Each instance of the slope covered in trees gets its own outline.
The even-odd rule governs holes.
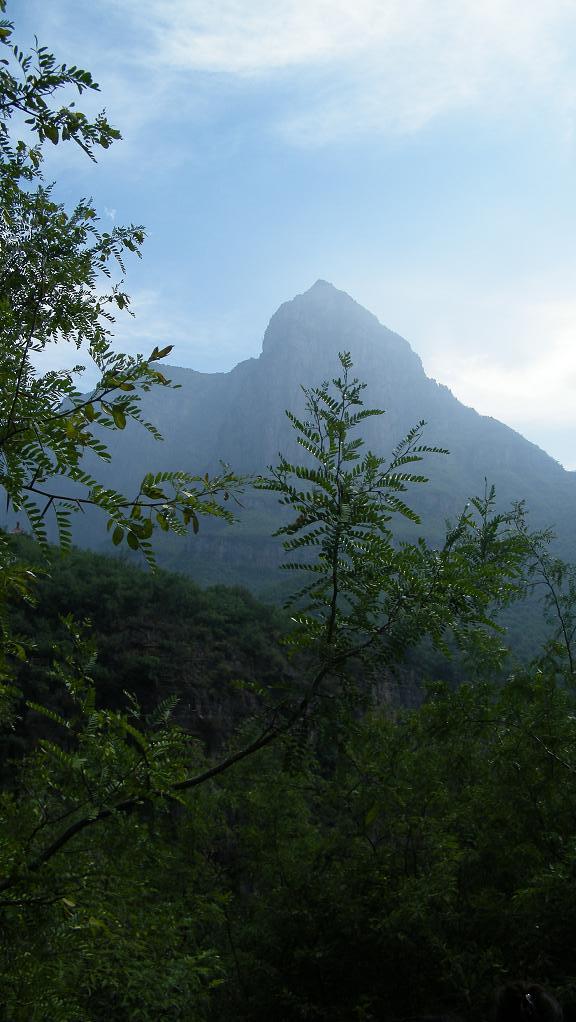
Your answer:
[[[526,975],[551,985],[567,1003],[576,990],[570,949],[576,906],[570,895],[575,853],[573,841],[576,697],[568,652],[556,638],[536,663],[495,685],[482,679],[484,653],[475,651],[457,692],[436,682],[418,710],[371,706],[354,670],[332,681],[313,716],[303,717],[274,744],[179,798],[161,795],[181,775],[178,763],[206,772],[223,757],[221,742],[211,755],[185,736],[185,760],[155,761],[178,736],[176,720],[166,729],[151,707],[156,697],[176,691],[185,710],[190,691],[180,657],[205,642],[201,668],[191,685],[211,712],[220,698],[236,731],[226,742],[232,755],[261,734],[262,720],[270,722],[266,703],[235,689],[233,676],[277,685],[279,676],[301,692],[305,672],[287,664],[276,643],[285,621],[240,591],[199,591],[185,579],[144,574],[115,560],[74,552],[62,558],[52,553],[50,576],[39,583],[37,609],[13,614],[20,632],[37,634],[17,680],[33,706],[20,704],[15,733],[5,720],[2,742],[17,758],[4,778],[2,800],[3,867],[29,856],[80,817],[86,804],[104,805],[146,755],[154,758],[144,773],[154,790],[136,786],[141,809],[126,815],[120,810],[74,836],[39,867],[22,872],[0,893],[3,933],[0,981],[7,1019],[177,1019],[211,1022],[225,1018],[302,1020],[397,1019],[434,1011],[452,1011],[472,1020],[487,1017],[494,988],[505,978]],[[147,721],[131,711],[115,737],[109,704],[126,706],[125,695],[113,686],[129,679],[150,704]],[[95,622],[86,647],[56,617],[70,602]],[[133,642],[134,628],[150,630],[157,644],[152,675],[139,637]],[[81,702],[90,677],[105,719]],[[37,570],[39,559],[20,538],[19,553]],[[574,593],[562,610],[567,628],[574,611]],[[149,678],[161,679],[166,687],[149,693]],[[60,640],[61,649],[49,656],[48,645]],[[442,614],[440,601],[426,609]]]
[[[135,696],[146,713],[163,701],[174,698],[174,717],[214,749],[224,742],[242,718],[256,711],[259,691],[287,686],[294,673],[281,646],[281,639],[288,629],[288,615],[258,602],[248,591],[217,586],[203,591],[185,577],[159,571],[153,574],[117,558],[76,550],[63,554],[53,547],[48,556],[28,537],[11,537],[10,545],[15,554],[33,568],[38,577],[34,604],[20,604],[11,611],[11,628],[25,641],[29,654],[17,673],[17,681],[29,698],[39,701],[50,697],[50,672],[55,647],[69,643],[65,618],[71,613],[84,625],[96,652],[91,670],[100,706],[126,707],[126,692]],[[33,721],[26,720],[24,732],[33,727]]]

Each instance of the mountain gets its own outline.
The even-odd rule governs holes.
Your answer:
[[[383,325],[350,297],[321,279],[306,292],[283,304],[274,314],[265,333],[261,356],[240,363],[229,372],[209,374],[170,366],[165,371],[179,389],[152,391],[144,400],[145,416],[159,427],[165,438],[161,445],[133,425],[113,436],[110,481],[130,493],[147,470],[185,469],[196,472],[217,471],[221,459],[243,474],[260,472],[276,461],[279,451],[303,460],[284,410],[302,411],[304,401],[301,386],[314,386],[338,373],[338,351],[350,351],[356,375],[368,384],[365,394],[366,405],[385,409],[385,415],[366,423],[365,439],[374,452],[386,454],[417,421],[426,420],[425,443],[450,449],[450,456],[430,456],[423,467],[431,482],[415,489],[409,501],[423,517],[421,528],[400,523],[401,534],[413,538],[420,533],[439,540],[446,518],[456,516],[469,496],[484,492],[485,479],[496,485],[499,507],[508,507],[512,501],[527,499],[532,527],[554,527],[562,554],[576,560],[576,473],[567,472],[554,459],[509,427],[460,403],[448,389],[426,376],[420,360],[407,341]],[[168,539],[159,553],[164,564],[190,573],[200,581],[240,582],[263,592],[275,582],[281,553],[278,541],[269,538],[279,521],[277,505],[269,495],[247,493],[239,512],[240,524],[232,529],[217,523],[203,522],[200,534],[184,541]],[[104,530],[88,516],[77,522],[76,541],[97,549],[109,541]]]

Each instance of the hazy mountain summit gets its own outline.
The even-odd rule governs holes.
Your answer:
[[[450,449],[449,457],[429,456],[422,468],[431,482],[414,490],[411,502],[422,516],[422,533],[439,539],[446,517],[457,515],[468,496],[484,492],[485,478],[496,485],[500,506],[505,507],[515,500],[527,499],[533,525],[556,527],[565,553],[575,557],[576,476],[512,429],[461,404],[448,389],[426,376],[420,359],[404,338],[382,325],[374,315],[325,280],[318,280],[309,290],[284,303],[272,317],[265,334],[260,356],[237,364],[230,372],[209,374],[171,366],[166,371],[180,389],[154,391],[144,399],[145,415],[159,426],[166,440],[160,446],[134,427],[114,436],[111,481],[122,479],[122,486],[135,484],[150,467],[214,472],[222,459],[240,472],[260,472],[277,460],[279,451],[303,460],[284,410],[303,411],[302,385],[311,387],[339,373],[338,351],[350,351],[356,376],[367,383],[366,405],[385,409],[385,416],[367,421],[365,439],[374,452],[386,454],[417,421],[426,420],[425,443]],[[198,537],[191,537],[177,555],[177,566],[204,579],[249,582],[267,577],[278,561],[278,542],[268,538],[274,526],[275,505],[262,495],[247,495],[240,528],[227,529],[208,523]],[[88,545],[101,545],[91,523],[77,539]]]
[[[299,356],[310,360],[319,359],[332,354],[334,347],[331,338],[340,345],[339,350],[354,350],[356,361],[379,354],[386,357],[389,370],[423,373],[421,362],[406,340],[382,325],[376,317],[347,294],[326,281],[319,280],[307,291],[284,303],[272,317],[264,337],[261,358],[265,360],[271,358],[278,359],[283,355],[292,365]]]

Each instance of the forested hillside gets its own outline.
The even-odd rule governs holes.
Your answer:
[[[288,615],[257,602],[247,590],[215,587],[203,591],[185,577],[161,572],[153,574],[119,559],[76,550],[63,554],[52,548],[48,560],[42,550],[27,537],[13,537],[10,544],[16,555],[34,568],[38,575],[35,603],[14,608],[10,627],[26,640],[29,653],[16,678],[32,700],[50,699],[50,668],[58,643],[67,648],[68,636],[65,618],[72,611],[76,620],[82,623],[96,652],[92,672],[99,704],[116,708],[125,707],[128,693],[136,697],[145,712],[150,713],[161,701],[174,699],[173,716],[214,750],[223,744],[243,717],[255,713],[260,690],[281,689],[295,676],[280,643],[288,628]],[[26,717],[21,733],[28,733],[34,722]]]
[[[198,590],[188,580],[167,574],[151,575],[121,562],[84,552],[50,553],[49,575],[42,575],[46,557],[24,537],[10,544],[39,577],[35,608],[16,605],[10,623],[28,653],[13,675],[22,693],[3,730],[3,944],[0,979],[8,1019],[176,1018],[217,1022],[223,1019],[397,1019],[428,1012],[452,1012],[473,1020],[486,1017],[495,987],[507,976],[530,975],[552,986],[566,1004],[575,994],[570,935],[576,919],[572,887],[576,707],[570,656],[558,630],[539,661],[496,684],[483,680],[489,648],[469,637],[462,648],[472,654],[456,691],[440,681],[428,687],[422,707],[403,712],[365,684],[379,664],[352,660],[348,671],[337,670],[312,712],[300,713],[266,748],[243,755],[284,718],[283,703],[296,693],[307,695],[311,649],[289,665],[279,639],[286,635],[286,619],[239,590]],[[550,562],[565,625],[574,633],[574,601]],[[505,539],[500,554],[494,585],[504,582],[511,567]],[[429,627],[447,612],[440,592],[426,612]],[[70,606],[83,624],[81,631],[58,618]],[[190,769],[201,782],[186,792]],[[144,714],[128,696],[137,692]]]

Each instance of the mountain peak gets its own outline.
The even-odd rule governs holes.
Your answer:
[[[313,299],[316,300],[343,301],[358,305],[348,293],[339,289],[329,281],[319,278],[315,282],[308,290],[295,296],[294,301],[304,300],[305,301]]]
[[[174,371],[182,389],[147,393],[142,400],[145,418],[156,423],[166,439],[158,455],[153,437],[127,429],[114,440],[112,463],[105,478],[107,487],[137,489],[147,465],[155,462],[163,472],[184,468],[194,473],[218,472],[223,460],[241,474],[256,475],[277,462],[279,450],[298,465],[303,454],[285,417],[285,408],[305,417],[303,387],[312,388],[340,373],[338,352],[350,352],[354,367],[352,374],[368,384],[364,397],[367,407],[386,409],[386,415],[367,418],[363,425],[363,437],[369,449],[380,455],[392,451],[415,424],[426,419],[425,441],[452,451],[448,459],[433,458],[423,467],[432,482],[410,494],[410,503],[422,517],[424,533],[435,542],[443,542],[445,518],[455,521],[469,495],[482,492],[485,477],[496,485],[500,509],[529,495],[531,528],[554,526],[560,538],[560,552],[574,559],[574,516],[576,509],[576,473],[565,472],[557,463],[509,428],[462,405],[446,388],[429,379],[407,341],[381,324],[376,317],[343,291],[324,280],[317,280],[310,289],[282,305],[272,317],[265,336],[262,356],[243,362],[229,373],[205,374],[187,370]],[[246,502],[244,525],[228,537],[207,524],[179,558],[178,566],[207,582],[226,581],[256,586],[275,583],[279,552],[266,537],[285,520],[277,518],[272,496],[252,495]],[[83,544],[99,545],[101,541],[84,518],[76,539]]]
[[[292,301],[285,303],[284,307],[296,304],[301,304],[315,309],[336,310],[342,310],[346,307],[350,314],[358,314],[375,318],[371,313],[357,302],[345,291],[338,288],[333,284],[325,279],[319,278],[308,290],[296,295]]]
[[[264,341],[265,350],[272,339],[270,335],[275,335],[281,323],[283,331],[289,322],[294,329],[297,324],[301,330],[305,323],[308,327],[314,324],[333,328],[344,319],[358,329],[359,322],[378,324],[377,318],[353,299],[348,293],[335,287],[332,283],[320,278],[307,290],[298,294],[293,298],[283,303],[272,317]]]
[[[292,364],[298,373],[308,364],[310,374],[329,374],[331,364],[337,370],[337,355],[339,351],[350,351],[354,362],[385,362],[388,373],[403,378],[408,374],[424,375],[420,360],[406,340],[383,325],[375,316],[349,295],[321,277],[306,291],[283,303],[272,317],[265,334],[262,352],[265,361],[280,358]]]

